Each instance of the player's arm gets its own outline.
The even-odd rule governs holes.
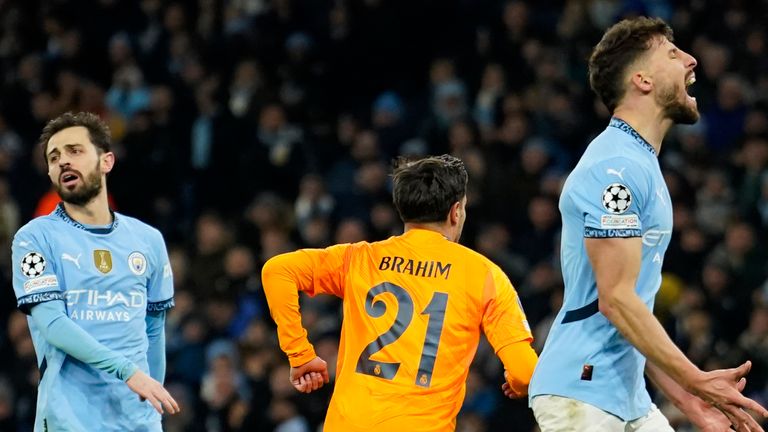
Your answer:
[[[138,369],[137,365],[122,355],[106,347],[75,323],[66,314],[63,300],[54,300],[35,305],[31,309],[32,320],[43,337],[47,342],[75,358],[94,367],[110,374],[121,380],[125,381],[135,374]]]
[[[59,276],[56,270],[58,263],[51,259],[54,255],[45,236],[46,226],[29,224],[16,233],[12,242],[13,286],[18,302],[18,306],[21,311],[31,316],[31,321],[47,342],[75,358],[106,372],[122,380],[126,380],[136,373],[138,367],[128,359],[104,346],[69,318],[66,312],[64,301],[66,297],[59,284]]]
[[[502,390],[505,396],[512,398],[519,398],[527,395],[531,378],[538,360],[538,356],[531,346],[531,340],[513,343],[504,347],[496,353],[506,368],[504,374],[505,382],[502,386]]]
[[[519,298],[511,283],[501,270],[494,266],[487,274],[484,287],[484,296],[485,308],[482,320],[483,331],[505,368],[505,384],[501,387],[504,394],[509,397],[522,397],[528,394],[528,387],[538,358],[531,345],[533,338]]]
[[[725,415],[715,407],[696,396],[690,393],[684,389],[668,375],[650,361],[646,363],[646,374],[656,387],[663,392],[667,399],[671,401],[681,412],[685,414],[698,429],[704,432],[718,432],[730,429],[731,423]],[[747,381],[743,379],[739,381],[738,390],[742,392]]]
[[[661,325],[643,301],[636,293],[635,288],[641,265],[642,241],[639,237],[625,238],[585,238],[585,246],[596,278],[599,310],[608,318],[625,338],[651,361],[677,381],[683,383],[693,382],[701,372],[680,350],[671,340]]]
[[[149,369],[149,375],[158,382],[163,383],[164,381],[166,369],[165,340],[165,333],[166,311],[163,310],[159,311],[148,311],[145,319],[148,344],[147,358]]]
[[[147,310],[145,320],[148,343],[147,358],[149,369],[149,375],[158,382],[163,383],[165,378],[166,366],[165,325],[167,311],[174,306],[174,294],[173,277],[167,250],[161,233],[155,229],[151,229],[149,238],[151,242],[151,253],[150,275],[147,288]]]
[[[703,372],[690,361],[671,340],[661,325],[635,291],[641,265],[642,241],[639,237],[626,238],[585,238],[585,245],[597,283],[599,309],[629,342],[634,346],[651,362],[682,387],[722,410],[735,425],[750,425],[751,430],[761,430],[755,421],[742,408],[752,409],[763,415],[768,414],[759,404],[743,396],[737,388],[737,383],[748,372],[750,364],[746,363],[739,368],[719,371]]]
[[[40,303],[32,307],[30,313],[33,321],[45,340],[52,345],[71,356],[98,369],[110,374],[123,381],[135,392],[141,397],[149,401],[161,414],[164,407],[171,415],[179,410],[178,406],[173,398],[163,389],[161,385],[142,372],[137,365],[122,355],[106,347],[70,319],[66,314],[63,300],[54,300]]]
[[[318,358],[302,324],[299,303],[299,290],[311,295],[326,293],[343,297],[344,256],[348,245],[337,245],[324,249],[302,249],[294,252],[278,255],[267,261],[262,270],[262,283],[272,317],[276,324],[280,347],[287,356],[292,369],[290,379],[292,383],[299,391],[308,392],[315,390],[330,380],[324,360]]]

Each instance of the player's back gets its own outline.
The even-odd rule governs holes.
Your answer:
[[[405,431],[433,431],[454,430],[456,417],[464,398],[466,376],[477,348],[484,314],[492,314],[498,287],[513,297],[511,285],[501,271],[482,255],[446,239],[440,233],[424,230],[411,230],[402,235],[381,242],[353,244],[346,250],[343,269],[344,301],[344,319],[341,338],[336,385],[326,421],[326,430]],[[516,334],[512,325],[500,325],[497,330],[494,323],[494,342],[528,337]],[[515,317],[525,320],[521,310]]]

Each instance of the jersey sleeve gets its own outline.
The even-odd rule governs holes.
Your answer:
[[[315,357],[314,348],[308,340],[306,329],[302,327],[298,292],[303,291],[310,295],[323,293],[343,297],[344,293],[345,256],[350,244],[332,246],[325,249],[304,249],[276,256],[267,261],[262,270],[262,284],[268,302],[271,315],[277,325],[277,330],[280,347],[288,356],[291,366],[300,366]]]
[[[81,361],[110,374],[123,381],[129,379],[138,369],[137,365],[121,354],[108,348],[99,342],[89,333],[70,319],[67,315],[63,302],[47,302],[31,309],[30,314],[37,327],[47,342],[73,357]]]
[[[517,293],[506,275],[497,266],[492,265],[486,277],[484,292],[485,309],[482,319],[483,330],[495,353],[497,353],[507,345],[523,341],[531,342],[533,338],[527,319]]]
[[[152,246],[153,262],[150,269],[151,273],[149,278],[147,290],[148,295],[147,300],[147,311],[152,312],[164,311],[174,306],[174,297],[173,277],[170,262],[164,240],[160,232],[153,229]]]
[[[640,237],[642,233],[642,210],[649,196],[650,180],[642,165],[627,158],[619,157],[604,160],[591,166],[571,192],[571,198],[577,210],[584,214],[584,238],[621,238]]]
[[[55,258],[52,252],[51,247],[40,230],[27,225],[15,234],[12,244],[12,261],[13,287],[19,309],[26,314],[30,314],[31,308],[35,305],[53,300],[64,300],[64,296],[56,270]]]

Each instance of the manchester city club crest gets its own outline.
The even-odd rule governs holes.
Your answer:
[[[142,253],[138,252],[132,252],[128,258],[128,264],[131,272],[138,276],[144,275],[147,267],[147,262],[145,257]]]
[[[110,250],[93,250],[93,259],[95,267],[102,273],[105,274],[109,273],[112,269],[112,258]]]

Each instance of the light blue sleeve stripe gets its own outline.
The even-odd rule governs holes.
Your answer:
[[[124,381],[131,377],[138,369],[137,365],[122,355],[111,350],[100,343],[84,330],[70,319],[66,314],[63,301],[54,300],[36,304],[31,310],[32,319],[46,341],[69,355],[96,368],[113,375],[119,379]]]

